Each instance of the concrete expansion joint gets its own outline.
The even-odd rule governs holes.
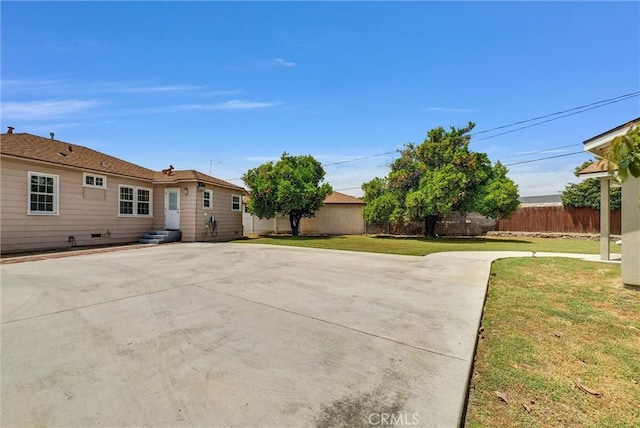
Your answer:
[[[211,293],[220,294],[247,302],[297,316],[303,317],[309,319],[327,324],[352,331],[357,333],[362,334],[415,349],[420,351],[445,357],[461,361],[467,361],[466,359],[451,355],[431,350],[425,348],[389,338],[334,322],[309,315],[267,304],[229,293],[219,291],[196,285],[198,287]]]
[[[43,317],[65,313],[67,312],[80,310],[85,308],[101,306],[102,305],[136,298],[144,296],[182,288],[194,286],[194,284],[183,284],[185,285],[180,285],[153,291],[150,291],[138,294],[109,300],[100,302],[97,302],[81,306],[74,307],[42,314],[33,315],[28,317],[0,322],[0,325],[8,324],[35,319]]]

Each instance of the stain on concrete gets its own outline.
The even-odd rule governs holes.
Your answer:
[[[404,408],[406,399],[403,393],[397,393],[390,396],[381,389],[375,391],[358,395],[350,395],[327,404],[322,405],[320,413],[315,420],[315,427],[320,428],[361,428],[370,427],[393,426],[384,421],[398,420],[401,413],[407,412]],[[381,415],[389,415],[384,417]]]

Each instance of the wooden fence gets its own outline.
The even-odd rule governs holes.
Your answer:
[[[590,208],[578,208],[558,206],[529,206],[519,208],[514,214],[507,218],[498,221],[496,231],[539,232],[580,233],[600,233],[600,211]],[[610,234],[621,235],[621,209],[610,212]]]

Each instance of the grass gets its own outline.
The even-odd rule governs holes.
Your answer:
[[[468,427],[502,426],[519,427],[552,426],[635,427],[640,425],[640,292],[625,289],[621,284],[619,266],[568,259],[527,259],[502,259],[494,263],[483,319],[483,330],[479,340],[470,394],[466,423]],[[602,394],[597,396],[581,391],[576,384],[577,378],[585,386]],[[508,404],[497,398],[496,390],[511,397]]]
[[[640,425],[640,292],[626,289],[621,285],[619,265],[594,263],[562,258],[529,258],[498,260],[493,266],[471,385],[466,420],[466,427],[530,427],[547,426],[636,427]],[[338,237],[278,237],[250,239],[242,242],[411,255],[419,256],[441,251],[514,251],[563,252],[597,254],[599,250],[599,241],[541,238],[471,238],[467,239],[379,238],[368,236],[342,236]],[[593,395],[580,389],[576,381],[600,395]],[[510,403],[503,402],[495,392],[506,394]],[[619,252],[619,248],[612,243],[611,252]]]
[[[242,240],[237,242],[249,244],[254,243],[317,248],[408,255],[423,256],[431,253],[447,251],[524,251],[547,252],[561,252],[595,254],[599,254],[599,242],[587,240],[542,238],[495,238],[489,237],[467,238],[438,238],[434,239],[364,236],[348,235],[350,236],[292,237],[265,237]],[[616,254],[621,249],[612,242],[610,250]]]

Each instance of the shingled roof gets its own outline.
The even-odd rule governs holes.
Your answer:
[[[364,205],[366,203],[362,200],[339,192],[334,191],[327,196],[324,201],[324,204],[360,204]],[[242,201],[246,204],[249,202],[250,196],[244,196]]]
[[[153,182],[159,184],[179,182],[197,181],[237,190],[244,192],[244,188],[214,177],[208,175],[195,170],[175,170],[169,175],[162,172],[154,172],[154,177]]]
[[[0,135],[0,153],[4,156],[20,159],[39,161],[61,166],[77,168],[93,172],[97,172],[147,180],[158,184],[193,181],[198,181],[228,188],[244,191],[242,187],[227,182],[193,170],[175,170],[169,175],[143,167],[85,147],[69,143],[25,133],[9,133]]]
[[[28,160],[35,160],[63,166],[79,168],[95,172],[109,173],[147,180],[152,180],[154,176],[154,171],[82,146],[42,137],[26,133],[18,133],[14,134],[2,134],[0,144],[0,151],[2,155]]]
[[[358,198],[334,191],[325,198],[324,203],[327,204],[365,204],[365,202]]]

